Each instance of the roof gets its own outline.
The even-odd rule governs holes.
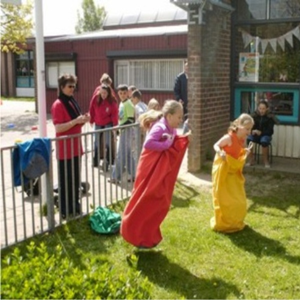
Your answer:
[[[140,11],[135,11],[124,13],[113,14],[113,13],[108,14],[104,21],[103,26],[104,30],[107,27],[115,26],[136,25],[148,23],[155,23],[177,21],[187,21],[187,12],[180,8],[173,5],[169,5],[168,9],[164,9],[164,7],[156,8],[155,6],[154,8]]]
[[[133,37],[148,36],[169,35],[173,35],[180,34],[188,32],[188,24],[182,25],[162,26],[131,28],[122,29],[104,30],[90,32],[77,35],[67,35],[60,37],[55,37],[53,38],[49,37],[45,40],[48,42],[71,40],[97,39],[111,38],[124,37]]]

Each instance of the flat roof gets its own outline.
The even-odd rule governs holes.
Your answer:
[[[59,37],[46,37],[45,41],[49,42],[71,40],[97,39],[109,38],[126,37],[154,36],[163,35],[173,35],[187,33],[188,31],[188,24],[182,25],[160,26],[134,28],[116,29],[95,31],[87,33],[83,33],[78,35],[67,35]]]

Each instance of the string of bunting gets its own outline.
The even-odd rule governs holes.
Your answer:
[[[242,29],[240,29],[242,36],[244,44],[244,48],[246,48],[252,41],[256,43],[257,43],[257,47],[258,47],[260,43],[262,48],[262,53],[264,53],[269,43],[276,54],[277,50],[277,44],[281,47],[284,52],[285,50],[285,41],[287,41],[293,48],[293,36],[295,36],[300,42],[300,25],[298,25],[298,26],[286,33],[276,38],[268,39],[262,39],[259,37],[250,35],[250,34]]]

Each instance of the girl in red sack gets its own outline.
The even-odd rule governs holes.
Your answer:
[[[140,126],[146,130],[150,128],[149,132],[146,137],[144,145],[137,168],[137,173],[131,197],[125,208],[122,219],[121,228],[121,234],[126,241],[139,248],[152,248],[161,242],[162,238],[160,230],[160,226],[167,214],[171,203],[173,192],[179,169],[189,142],[188,136],[190,132],[183,136],[178,136],[176,129],[181,124],[183,116],[183,106],[177,101],[168,99],[163,107],[162,112],[153,110],[152,109],[140,116]]]

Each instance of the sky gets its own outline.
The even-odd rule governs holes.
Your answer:
[[[43,0],[43,14],[44,32],[44,36],[49,36],[67,34],[75,34],[75,27],[77,23],[77,11],[82,12],[81,5],[83,0]],[[170,0],[94,0],[95,4],[105,7],[106,11],[114,14],[122,12],[126,12],[144,9],[152,9],[156,7],[163,7],[163,9],[167,9],[174,6],[174,4],[170,4]],[[32,15],[35,16],[35,10]],[[25,0],[21,1],[25,3]]]

